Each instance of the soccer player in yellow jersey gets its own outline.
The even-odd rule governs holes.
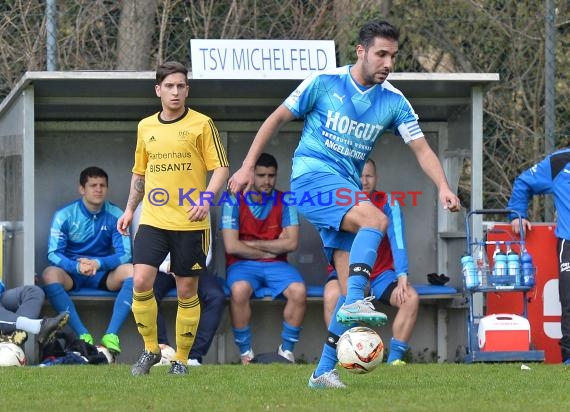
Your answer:
[[[132,309],[139,333],[143,336],[145,348],[132,370],[134,376],[148,374],[151,367],[162,359],[157,337],[157,303],[152,289],[158,268],[169,252],[171,256],[171,270],[175,274],[178,299],[178,307],[176,319],[176,355],[171,363],[170,374],[179,375],[187,374],[186,360],[193,343],[200,317],[200,306],[197,294],[198,277],[205,271],[210,232],[209,211],[211,203],[223,186],[229,174],[227,155],[217,130],[210,118],[186,107],[185,102],[189,92],[186,67],[179,62],[166,62],[157,69],[155,91],[161,102],[163,110],[142,120],[138,125],[137,142],[129,197],[124,213],[117,223],[118,230],[126,235],[136,207],[143,200],[143,210],[137,234],[134,241],[134,288]],[[206,187],[207,175],[210,170],[212,174]]]

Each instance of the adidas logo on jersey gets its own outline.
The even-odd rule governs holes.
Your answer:
[[[155,142],[156,140],[157,139],[153,136],[151,136],[148,141],[149,142]]]
[[[202,268],[200,264],[199,263],[195,263],[192,268],[192,270],[201,270]]]

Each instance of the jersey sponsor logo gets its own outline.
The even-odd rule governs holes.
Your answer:
[[[193,170],[191,162],[186,162],[182,163],[171,163],[154,165],[152,164],[148,166],[148,170],[152,173],[163,172],[170,172],[189,171]]]
[[[359,122],[350,118],[347,116],[341,116],[341,113],[329,110],[325,127],[341,134],[353,136],[361,140],[374,142],[376,138],[383,129],[382,125]]]
[[[190,154],[192,153],[180,152],[159,152],[157,153],[149,153],[149,159],[154,160],[160,160],[181,159],[190,159],[192,155]]]
[[[325,141],[325,145],[335,151],[346,156],[354,158],[358,160],[366,160],[366,153],[352,149],[346,147],[327,139]]]

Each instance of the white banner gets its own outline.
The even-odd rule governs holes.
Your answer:
[[[331,40],[256,40],[192,39],[190,43],[191,51],[192,75],[193,79],[305,79],[311,72],[327,70],[336,67],[335,42]]]

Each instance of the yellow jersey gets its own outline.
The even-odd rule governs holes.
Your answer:
[[[180,118],[170,121],[161,120],[159,116],[160,112],[141,120],[138,125],[137,140],[133,173],[145,176],[145,193],[143,201],[143,210],[140,223],[167,230],[181,231],[210,229],[210,218],[197,222],[188,221],[188,210],[191,206],[203,204],[209,200],[214,203],[214,194],[205,193],[207,173],[217,168],[228,166],[227,154],[213,121],[203,114],[187,108]]]

